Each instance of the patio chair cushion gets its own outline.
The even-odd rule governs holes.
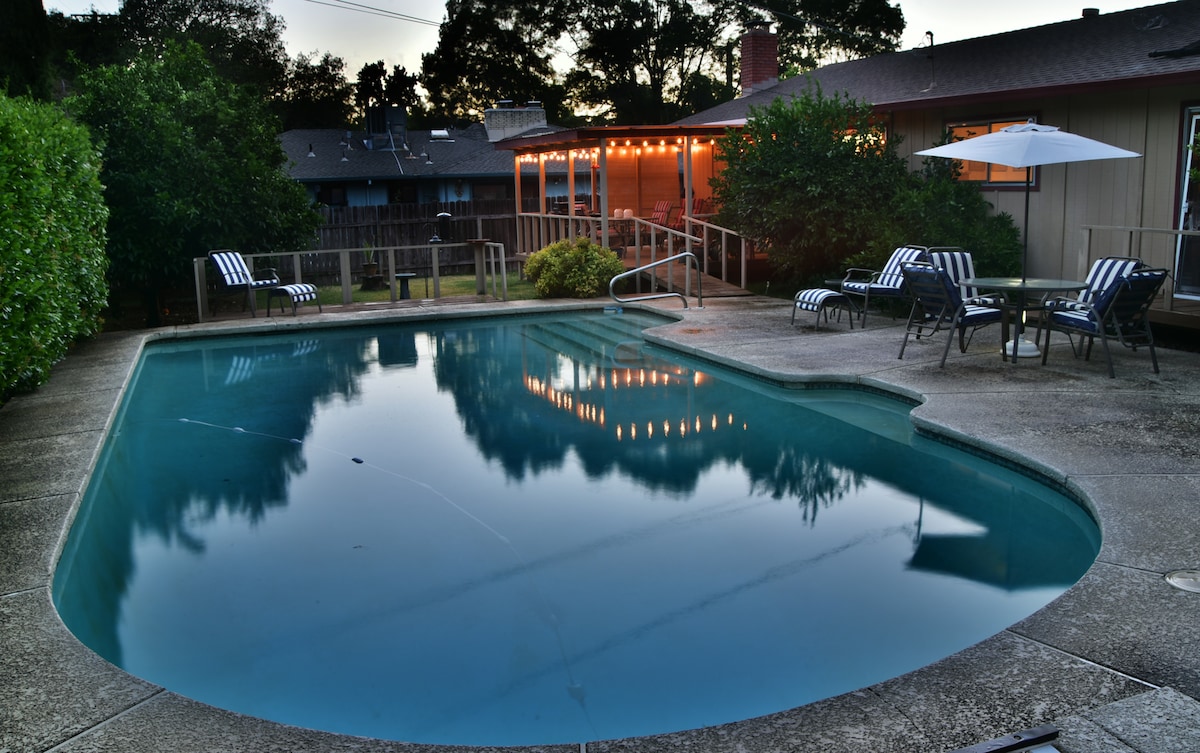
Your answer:
[[[1115,291],[1113,283],[1128,276],[1132,272],[1143,265],[1140,259],[1129,257],[1104,257],[1094,262],[1085,280],[1087,286],[1074,297],[1058,297],[1047,302],[1047,306],[1060,311],[1071,310],[1086,311],[1089,307],[1097,305],[1097,298],[1108,290],[1110,295]]]

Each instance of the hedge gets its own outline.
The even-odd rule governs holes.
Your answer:
[[[102,326],[101,311],[107,300],[105,230],[108,214],[99,177],[100,157],[85,128],[69,121],[57,108],[24,98],[12,99],[0,93],[0,404],[16,393],[33,390],[48,378],[51,367],[65,356],[69,346],[77,339],[95,334]]]

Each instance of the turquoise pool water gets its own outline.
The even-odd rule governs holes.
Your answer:
[[[657,319],[600,313],[452,321],[156,344],[142,357],[56,571],[53,597],[66,624],[92,649],[135,675],[206,703],[277,721],[338,732],[419,742],[476,745],[565,743],[651,734],[729,722],[794,707],[900,675],[971,645],[1039,609],[1079,578],[1099,551],[1097,527],[1075,503],[1026,476],[911,433],[906,405],[872,393],[844,390],[788,390],[644,346],[639,331]]]

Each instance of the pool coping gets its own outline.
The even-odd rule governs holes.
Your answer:
[[[903,361],[896,359],[903,329],[876,316],[870,329],[850,331],[846,322],[791,326],[785,301],[753,297],[708,300],[705,307],[682,310],[677,303],[643,306],[679,319],[647,333],[652,343],[793,387],[837,383],[884,391],[920,402],[911,415],[918,429],[997,456],[1061,484],[1081,500],[1102,526],[1101,556],[1080,582],[1045,608],[987,640],[915,672],[828,700],[743,722],[651,737],[503,750],[644,752],[684,748],[707,751],[948,751],[1046,722],[1061,726],[1060,751],[1200,751],[1200,595],[1172,588],[1163,577],[1173,569],[1200,569],[1200,354],[1160,350],[1161,374],[1152,374],[1147,353],[1114,352],[1118,378],[1109,380],[1100,353],[1090,362],[1076,361],[1059,340],[1048,365],[1002,364],[991,332],[984,330],[965,355],[954,353],[944,369],[938,368],[942,342],[910,342]],[[50,577],[100,445],[142,347],[151,340],[322,327],[602,306],[599,302],[516,302],[343,310],[103,335],[74,349],[38,392],[10,400],[0,415],[0,751],[178,750],[419,751],[481,750],[353,738],[276,724],[208,707],[131,677],[80,645],[61,623],[49,597]]]

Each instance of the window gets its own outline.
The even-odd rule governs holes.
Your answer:
[[[327,206],[347,206],[347,199],[345,187],[340,185],[333,186],[321,186],[318,191],[318,202]]]
[[[975,161],[962,161],[961,166],[961,179],[967,181],[976,181],[991,186],[1024,186],[1026,179],[1026,169]],[[1027,123],[1029,118],[1009,119],[998,121],[979,121],[952,123],[947,126],[954,139],[965,139],[997,131],[1009,126]]]

